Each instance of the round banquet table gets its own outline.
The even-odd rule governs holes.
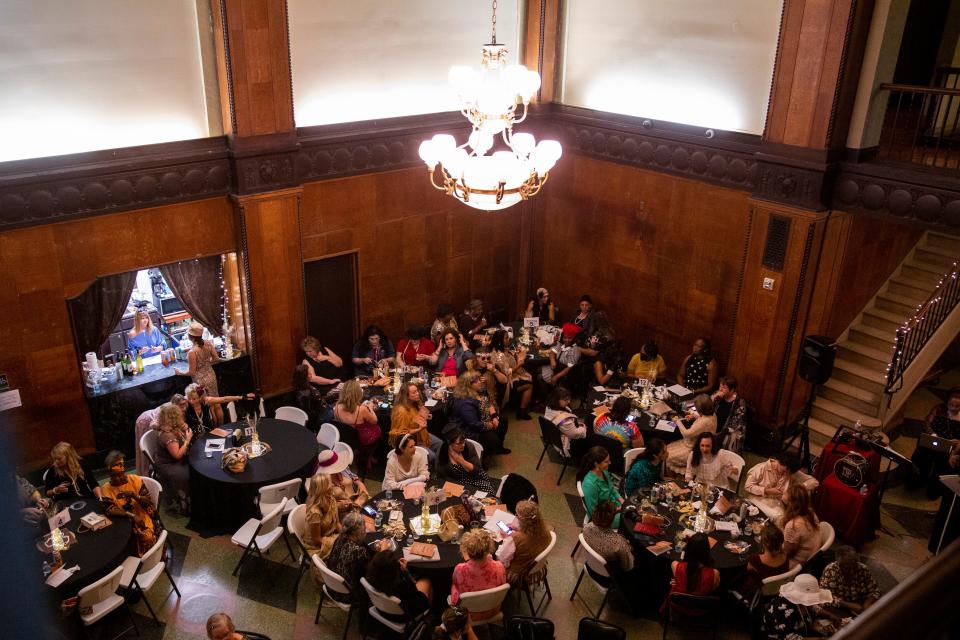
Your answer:
[[[656,429],[658,419],[651,413],[634,408],[635,423],[643,436],[645,442],[657,437],[667,443],[680,439],[681,435],[678,430],[666,431]],[[589,425],[591,429],[596,417],[593,411],[599,404],[606,403],[608,399],[608,394],[604,392],[599,392],[592,385],[587,392],[587,400],[575,413]]]
[[[191,448],[189,454],[190,476],[191,519],[188,528],[198,531],[203,536],[233,533],[251,517],[259,517],[256,501],[259,489],[263,486],[295,478],[306,478],[313,472],[319,447],[313,434],[305,427],[289,421],[262,417],[258,424],[259,439],[272,447],[269,453],[249,460],[243,472],[234,473],[221,468],[222,452],[215,452],[208,459],[204,451],[208,435],[201,436]],[[226,430],[246,427],[245,422],[223,425]],[[231,448],[233,436],[227,438],[226,448]]]
[[[67,550],[61,553],[65,569],[78,565],[80,569],[54,589],[60,599],[72,597],[81,589],[106,575],[130,555],[136,555],[136,548],[132,534],[132,520],[123,517],[107,516],[113,523],[99,530],[77,533],[81,518],[91,512],[105,515],[104,505],[97,499],[80,499],[56,501],[56,512],[73,505],[79,507],[70,509],[70,522],[64,526],[76,535],[77,541]],[[52,555],[42,552],[34,545],[39,558],[38,567],[44,560],[51,561]],[[45,521],[40,525],[45,534],[49,532]]]

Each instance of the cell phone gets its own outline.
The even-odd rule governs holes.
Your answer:
[[[627,416],[627,421],[632,422],[635,420],[635,416],[631,414]]]
[[[377,513],[376,509],[369,505],[370,504],[365,504],[362,508],[363,512],[371,517],[376,517]]]
[[[208,458],[212,458],[213,456],[212,452],[206,452],[205,457]]]
[[[506,524],[502,521],[497,521],[496,525],[504,535],[512,535],[512,528]]]

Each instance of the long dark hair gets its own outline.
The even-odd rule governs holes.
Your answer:
[[[696,438],[692,452],[692,465],[695,467],[700,465],[702,455],[700,449],[700,442],[705,439],[711,440],[711,454],[715,456],[717,453],[717,441],[711,432],[703,432]]]
[[[702,568],[711,566],[710,547],[706,534],[702,533],[696,533],[688,539],[683,556],[683,560],[686,564],[687,592],[692,593],[697,589],[702,572]]]
[[[376,325],[370,325],[366,327],[358,342],[362,350],[365,346],[369,346],[369,338],[373,335],[379,335],[381,347],[385,348],[389,341],[386,335],[380,327]]]
[[[646,443],[645,450],[635,459],[638,460],[643,459],[652,460],[661,454],[665,448],[665,444],[663,440],[659,438],[654,438]]]
[[[560,403],[562,399],[571,399],[571,392],[564,387],[557,385],[547,399],[547,407],[558,411],[561,408]]]
[[[583,456],[581,460],[577,475],[577,480],[582,480],[586,475],[592,471],[596,465],[609,457],[608,451],[604,448],[600,446],[594,446],[587,451]]]
[[[295,391],[303,390],[309,388],[308,375],[308,367],[304,364],[300,364],[295,367],[293,374],[293,387]]]
[[[498,329],[492,336],[490,347],[494,350],[504,352],[509,348],[504,343],[507,336],[509,336],[508,332],[502,329]]]
[[[620,424],[626,422],[627,418],[630,413],[632,406],[632,402],[630,398],[619,396],[614,402],[608,414],[609,419]]]
[[[394,556],[393,552],[388,550],[376,552],[370,560],[367,566],[366,577],[371,586],[380,591],[388,595],[393,595],[390,591],[393,586],[400,575],[401,569],[399,562]]]

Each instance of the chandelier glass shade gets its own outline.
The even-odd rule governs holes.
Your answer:
[[[449,79],[460,100],[461,112],[471,123],[473,129],[466,142],[458,146],[454,136],[447,134],[438,134],[420,144],[419,155],[426,165],[432,185],[470,206],[482,210],[500,210],[536,195],[546,182],[549,172],[562,154],[561,144],[553,140],[536,141],[530,133],[513,133],[513,126],[526,118],[529,103],[540,87],[540,75],[522,65],[506,65],[506,47],[496,43],[494,6],[494,30],[492,43],[484,46],[480,70],[456,65],[450,69]]]

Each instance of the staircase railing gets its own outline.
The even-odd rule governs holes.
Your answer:
[[[885,393],[890,394],[899,391],[906,370],[955,307],[960,301],[960,273],[958,273],[958,263],[954,262],[950,270],[942,276],[933,292],[923,304],[919,305],[917,310],[896,332],[895,347],[891,362],[888,366]]]

